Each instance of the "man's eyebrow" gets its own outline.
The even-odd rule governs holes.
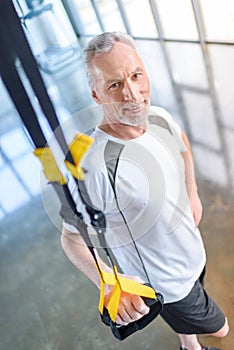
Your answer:
[[[119,77],[115,77],[117,78],[113,78],[106,81],[107,84],[110,84],[121,81],[122,79]]]
[[[139,66],[140,67],[138,67],[131,73],[134,74],[140,71],[142,72],[143,70],[143,68]]]
[[[109,79],[105,82],[108,84],[117,83],[123,79],[121,77],[117,77],[115,78]],[[132,76],[133,75],[140,71],[141,72],[143,72],[143,68],[139,66],[140,67],[138,67],[131,72]]]

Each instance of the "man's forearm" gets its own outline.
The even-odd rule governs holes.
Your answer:
[[[99,289],[100,285],[100,277],[93,258],[81,235],[77,234],[73,234],[69,231],[64,228],[62,232],[61,239],[62,248],[69,259],[84,275],[86,275]],[[100,266],[104,271],[109,272],[113,271],[100,259],[95,251]]]

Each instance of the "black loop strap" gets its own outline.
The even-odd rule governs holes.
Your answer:
[[[12,2],[8,0],[2,0],[0,3],[0,45],[1,49],[0,60],[0,73],[8,91],[18,111],[20,116],[30,135],[34,144],[38,148],[46,147],[47,141],[43,133],[32,105],[15,66],[16,59],[19,58],[36,96],[53,132],[67,160],[73,164],[74,163],[61,128],[54,108],[46,89],[35,60],[24,33]],[[62,186],[54,182],[52,184],[61,202],[61,207],[60,214],[67,222],[75,226],[79,231],[92,255],[101,275],[101,270],[92,243],[88,234],[87,225],[84,223],[82,214],[77,211],[75,202],[66,183]],[[128,325],[119,327],[110,320],[108,313],[105,311],[102,317],[103,322],[110,326],[115,337],[121,340],[138,330],[143,328],[156,317],[162,308],[163,298],[158,293],[157,298],[150,307],[150,313],[139,320]],[[105,217],[103,213],[93,208],[84,184],[82,190],[86,194],[84,199],[81,192],[79,180],[75,179],[83,202],[90,217],[92,224],[96,230],[102,246],[106,248],[105,235],[105,228],[106,226]],[[113,261],[109,254],[110,261]],[[109,250],[106,250],[107,255]]]

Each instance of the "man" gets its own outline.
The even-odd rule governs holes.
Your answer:
[[[103,120],[93,134],[95,141],[94,146],[85,158],[82,165],[87,170],[86,185],[94,206],[104,211],[107,219],[107,238],[124,274],[133,279],[143,283],[146,279],[145,273],[155,289],[164,294],[165,302],[162,317],[178,334],[181,344],[181,349],[193,350],[210,349],[199,344],[196,334],[208,334],[223,338],[228,332],[228,323],[223,313],[205,292],[202,285],[202,275],[205,264],[205,251],[198,227],[202,214],[202,206],[198,195],[194,171],[193,160],[188,139],[165,110],[153,107],[150,113],[150,83],[143,63],[138,53],[135,43],[131,37],[122,33],[102,33],[90,41],[83,52],[83,59],[93,99],[103,107]],[[74,227],[64,223],[62,238],[63,249],[73,264],[99,287],[99,276],[93,260],[80,235]],[[138,319],[150,311],[140,297],[122,292],[116,322],[123,325]],[[115,166],[115,189],[111,186],[104,158],[111,148],[120,149],[118,161]],[[105,303],[108,303],[111,287],[105,289]],[[100,264],[104,271],[112,271],[100,258]],[[140,261],[138,252],[142,257],[144,270]],[[185,205],[188,198],[189,206]]]

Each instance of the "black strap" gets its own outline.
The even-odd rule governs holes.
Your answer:
[[[25,36],[15,9],[11,1],[7,0],[3,0],[0,4],[0,45],[1,49],[0,62],[0,72],[3,81],[30,136],[36,148],[43,148],[47,146],[47,142],[37,118],[36,114],[15,65],[16,59],[20,59],[21,63],[37,97],[41,107],[52,129],[55,133],[56,138],[66,157],[70,162],[74,164],[72,157],[69,150],[52,103],[46,89],[35,60]],[[63,219],[73,224],[79,230],[89,249],[98,267],[98,262],[95,254],[93,245],[88,234],[87,226],[83,221],[82,213],[77,212],[76,205],[66,183],[62,187],[57,183],[51,183],[56,192],[61,202],[61,208],[60,213]]]
[[[133,243],[138,256],[140,262],[142,266],[146,277],[149,284],[150,284],[150,279],[141,256],[139,250],[135,241],[132,233],[129,226],[124,214],[120,207],[116,191],[116,188],[115,183],[117,170],[119,162],[120,156],[125,146],[121,144],[108,139],[105,149],[104,153],[104,157],[109,179],[114,195],[117,207],[119,212],[121,216]]]
[[[41,106],[43,112],[48,121],[51,128],[55,134],[56,138],[68,161],[74,165],[74,162],[70,153],[55,111],[46,89],[35,60],[25,36],[18,17],[14,7],[10,0],[2,0],[0,3],[0,45],[1,49],[0,60],[0,73],[8,91],[31,137],[35,147],[40,148],[46,147],[47,141],[43,133],[32,105],[15,66],[16,59],[20,59],[21,63]],[[75,202],[66,183],[62,186],[54,182],[52,184],[61,202],[61,207],[60,214],[67,222],[72,224],[78,229],[95,261],[101,276],[101,270],[92,243],[88,234],[87,225],[84,223],[82,214],[77,211]],[[80,188],[81,183],[75,179],[81,194],[81,198],[91,219],[92,224],[95,228],[101,243],[105,248],[105,217],[103,213],[94,209],[87,201],[88,193],[85,200],[83,197]],[[123,339],[137,330],[142,328],[152,320],[152,315],[146,318],[136,322],[134,327],[124,326],[120,328],[115,325],[109,324],[115,337]],[[111,262],[111,256],[108,256]]]

